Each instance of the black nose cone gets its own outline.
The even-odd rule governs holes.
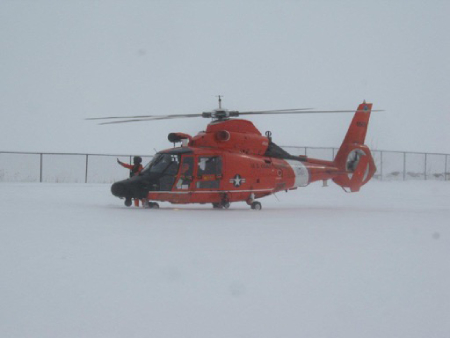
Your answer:
[[[137,198],[139,199],[146,198],[148,193],[148,182],[144,180],[140,177],[134,177],[129,179],[117,182],[111,185],[111,193],[115,196],[121,198]]]
[[[114,196],[119,197],[126,197],[127,195],[128,190],[126,185],[125,183],[121,181],[122,182],[117,182],[112,185],[111,188],[111,192]]]

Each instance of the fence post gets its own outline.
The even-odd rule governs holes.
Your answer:
[[[334,162],[335,156],[335,148],[332,148],[332,159]]]
[[[404,152],[403,168],[403,181],[405,181],[406,173],[406,152]]]
[[[40,153],[40,183],[42,183],[43,175],[43,155],[44,154]]]
[[[447,169],[448,155],[445,155],[445,166],[444,177],[444,181],[447,181]]]
[[[307,156],[307,147],[305,147],[305,156]]]
[[[425,153],[425,159],[424,174],[424,180],[427,180],[427,153]]]
[[[87,183],[88,175],[88,154],[86,154],[86,163],[85,178],[85,183]]]

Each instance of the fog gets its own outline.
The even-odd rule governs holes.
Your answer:
[[[217,107],[217,94],[224,95],[223,104],[227,109],[242,110],[280,109],[310,107],[320,109],[354,109],[365,99],[386,112],[373,113],[366,144],[375,149],[450,153],[449,121],[450,59],[449,23],[450,3],[446,1],[225,1],[1,1],[0,6],[0,150],[21,151],[151,154],[172,145],[167,141],[167,133],[177,131],[193,134],[204,129],[209,120],[195,119],[162,121],[104,126],[83,119],[90,117],[128,115],[199,113]],[[316,116],[262,116],[251,118],[261,132],[272,130],[275,143],[283,145],[314,146],[339,146],[352,114],[328,115]]]

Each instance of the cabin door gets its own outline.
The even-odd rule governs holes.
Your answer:
[[[181,164],[177,181],[175,188],[177,190],[188,191],[192,189],[192,184],[194,177],[194,156],[190,155],[183,155]]]

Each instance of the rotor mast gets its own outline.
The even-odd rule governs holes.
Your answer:
[[[221,106],[222,100],[223,95],[217,95],[218,99],[219,106],[219,110],[222,110],[222,104]]]
[[[222,121],[229,120],[230,117],[235,117],[239,115],[239,114],[236,110],[236,112],[231,111],[231,112],[226,109],[222,109],[222,99],[223,95],[217,95],[218,99],[219,108],[214,110],[215,111],[203,113],[203,117],[210,117],[215,121]]]

